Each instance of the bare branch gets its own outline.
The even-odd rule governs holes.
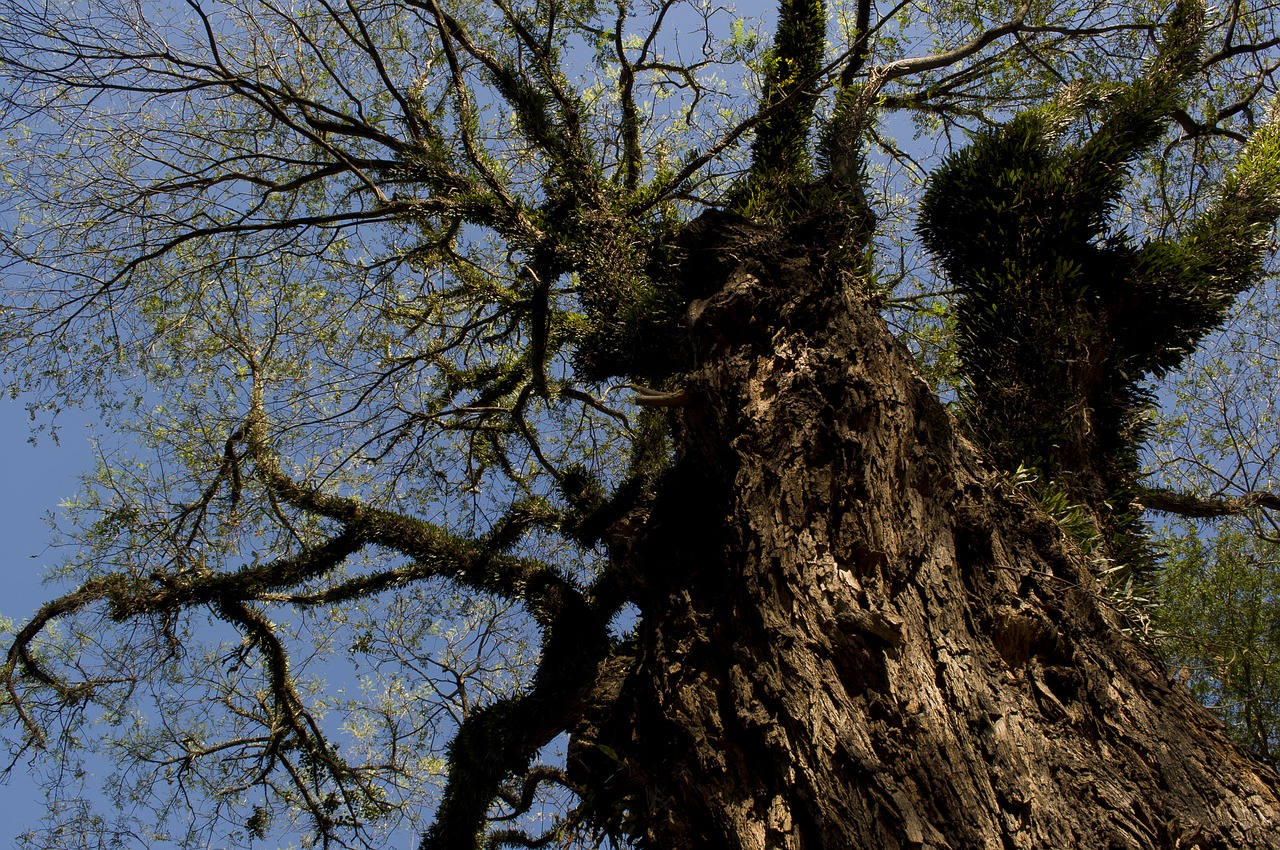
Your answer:
[[[1160,488],[1144,488],[1139,491],[1138,498],[1144,508],[1191,518],[1208,518],[1241,515],[1260,508],[1280,511],[1280,495],[1266,492],[1252,492],[1236,497],[1201,497]]]

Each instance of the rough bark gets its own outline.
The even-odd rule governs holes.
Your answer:
[[[686,264],[685,275],[729,269],[718,292],[690,308],[689,323],[700,366],[686,383],[691,403],[681,410],[681,455],[636,545],[644,573],[643,622],[632,652],[604,664],[591,716],[575,731],[571,771],[643,846],[668,848],[1111,848],[1280,847],[1280,785],[1275,774],[1232,746],[1215,720],[1165,674],[1152,654],[1125,634],[1121,618],[1100,597],[1086,560],[1032,501],[987,464],[963,436],[870,305],[825,274],[820,251],[793,237],[737,226],[721,231],[717,262]]]

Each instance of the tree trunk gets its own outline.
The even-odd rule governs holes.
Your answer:
[[[740,224],[709,228],[684,268],[687,275],[729,270],[720,291],[690,308],[689,322],[701,367],[687,380],[692,402],[681,411],[681,456],[635,545],[646,592],[634,654],[609,661],[597,687],[595,713],[575,732],[569,768],[616,808],[616,826],[656,848],[1101,848],[1280,847],[1280,785],[1275,774],[1232,746],[1217,722],[1180,686],[1172,685],[1152,654],[1124,633],[1121,618],[1101,599],[1087,561],[1052,521],[967,442],[870,305],[831,279],[816,247]]]

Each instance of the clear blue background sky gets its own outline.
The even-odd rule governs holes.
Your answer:
[[[43,518],[78,489],[77,474],[90,470],[93,455],[90,429],[86,427],[86,419],[72,411],[60,417],[60,446],[43,433],[35,446],[29,443],[31,421],[21,403],[0,399],[0,441],[6,458],[0,469],[0,560],[0,614],[17,622],[25,621],[41,603],[57,593],[59,588],[43,586],[41,580],[57,554],[48,549],[50,530]],[[0,848],[16,847],[16,835],[37,825],[44,801],[40,792],[21,764],[0,789]]]

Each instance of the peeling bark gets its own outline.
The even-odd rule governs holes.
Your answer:
[[[1101,600],[1087,562],[1043,512],[990,467],[962,435],[870,305],[828,279],[819,253],[786,236],[744,242],[739,232],[721,253],[735,258],[722,287],[690,311],[690,331],[702,365],[688,380],[679,465],[656,502],[637,550],[650,592],[633,654],[604,664],[592,713],[574,733],[570,772],[617,811],[616,828],[665,848],[1099,848],[1280,847],[1280,785],[1275,774],[1231,745],[1219,724],[1181,687],[1170,683],[1153,655],[1126,635],[1120,617]]]

